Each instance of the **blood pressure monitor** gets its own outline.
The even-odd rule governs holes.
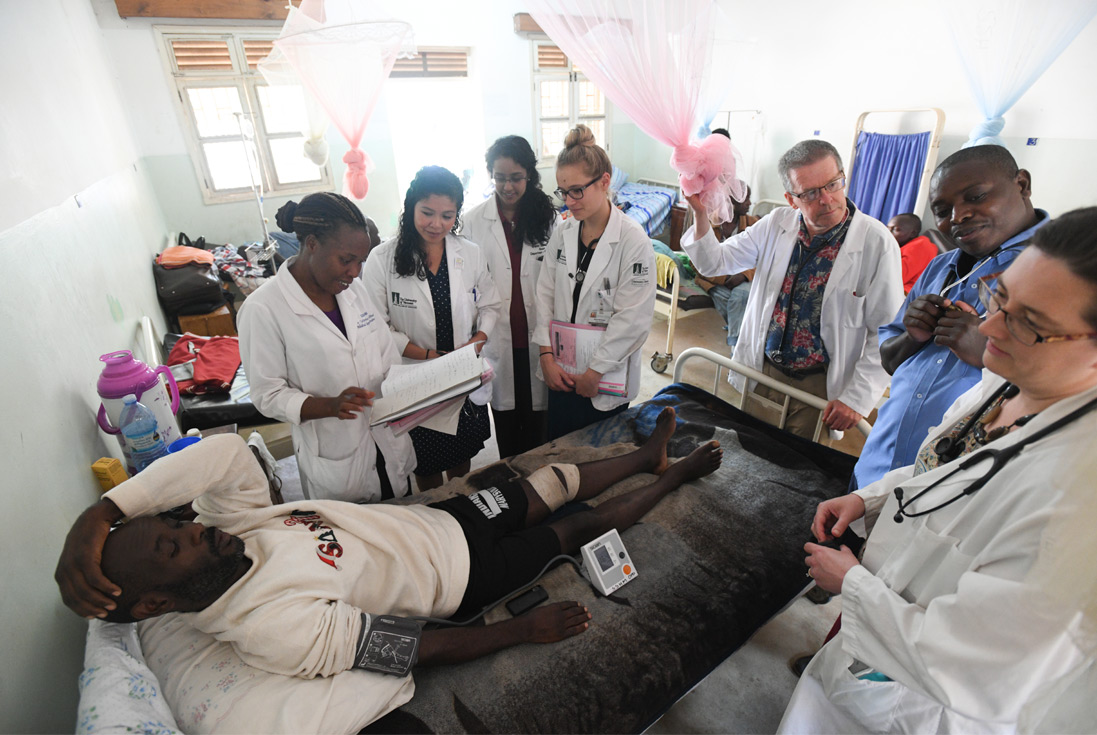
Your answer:
[[[581,548],[584,576],[604,595],[610,594],[637,576],[637,572],[616,529],[612,529]]]

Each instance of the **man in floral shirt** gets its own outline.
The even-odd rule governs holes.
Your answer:
[[[733,359],[787,384],[827,400],[821,423],[835,435],[852,427],[873,409],[889,380],[881,365],[876,329],[889,321],[903,300],[899,248],[884,224],[859,212],[845,196],[846,178],[838,151],[826,141],[811,139],[798,143],[781,157],[778,166],[789,208],[781,207],[747,230],[720,243],[712,231],[705,208],[697,197],[688,198],[697,224],[682,237],[683,247],[700,272],[706,276],[736,273],[755,267],[756,271]],[[806,438],[814,438],[821,413],[793,400],[785,428]],[[782,401],[784,397],[762,386],[750,386],[733,373],[729,379],[738,390],[753,390],[751,397]],[[758,399],[745,404],[751,414],[774,422],[779,413]]]

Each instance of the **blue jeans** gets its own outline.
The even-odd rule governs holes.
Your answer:
[[[716,309],[724,319],[728,328],[727,344],[733,348],[737,341],[751,285],[749,281],[745,281],[732,289],[719,285],[715,286],[708,291],[708,295],[712,298]]]

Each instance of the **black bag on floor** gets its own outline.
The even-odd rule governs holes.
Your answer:
[[[219,277],[214,267],[207,265],[187,265],[170,269],[154,262],[153,272],[157,288],[157,294],[163,309],[168,316],[203,314],[209,313],[223,306],[225,302]]]

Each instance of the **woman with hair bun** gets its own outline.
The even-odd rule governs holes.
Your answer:
[[[406,360],[427,360],[471,344],[479,354],[494,332],[501,305],[481,250],[473,243],[456,235],[464,192],[459,178],[444,168],[429,165],[418,171],[406,194],[397,237],[384,242],[367,261],[362,278],[375,301],[381,306],[381,316],[391,327],[397,346]],[[450,479],[468,473],[471,459],[492,434],[486,406],[476,405],[466,398],[461,413],[456,436],[420,426],[410,430],[418,461],[415,471],[418,486],[422,491],[442,485],[444,471]]]
[[[265,416],[290,423],[304,493],[307,498],[371,502],[409,493],[409,476],[416,463],[411,441],[381,426],[370,429],[371,403],[391,365],[401,360],[396,344],[358,275],[371,247],[366,220],[354,202],[338,194],[323,191],[286,204],[277,212],[276,223],[285,232],[296,233],[301,245],[299,253],[285,262],[276,275],[247,298],[239,312],[240,349],[253,403]]]
[[[546,246],[559,217],[550,198],[542,189],[534,151],[523,137],[512,135],[496,139],[485,155],[488,170],[494,180],[494,194],[463,215],[462,235],[478,244],[483,252],[501,300],[500,321],[485,354],[491,359],[496,375],[492,383],[492,411],[500,457],[515,456],[545,441],[547,390],[537,371],[537,361],[530,361],[529,346],[535,322],[536,283]]]
[[[638,393],[640,380],[640,350],[650,332],[656,291],[654,249],[642,228],[608,201],[612,167],[607,153],[597,145],[589,128],[580,124],[569,132],[556,162],[557,195],[569,209],[571,217],[555,230],[546,250],[537,285],[537,323],[533,337],[545,383],[548,388],[548,439],[553,439],[625,410]],[[605,329],[586,371],[572,376],[556,363],[551,335],[551,321]],[[624,395],[599,391],[599,384],[606,373],[624,376]]]

